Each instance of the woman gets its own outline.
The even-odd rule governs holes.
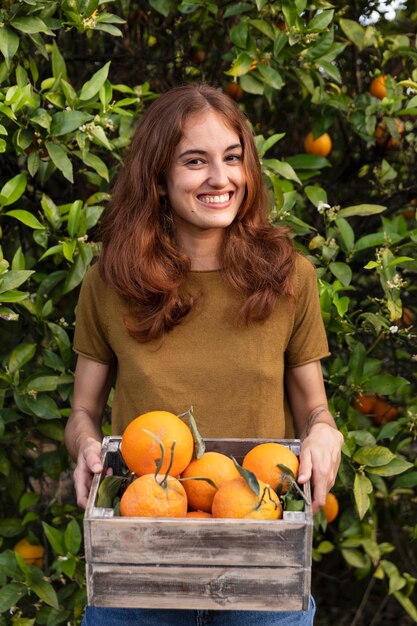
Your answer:
[[[102,250],[98,263],[88,271],[83,283],[78,307],[74,349],[78,353],[72,414],[66,429],[66,444],[72,457],[77,460],[74,478],[79,506],[85,507],[93,473],[101,471],[100,452],[102,414],[113,382],[112,433],[121,434],[129,421],[140,414],[157,408],[180,414],[192,405],[202,437],[291,438],[296,433],[303,441],[300,458],[299,482],[313,481],[313,512],[325,504],[326,493],[333,486],[340,459],[342,438],[328,409],[320,362],[329,352],[319,308],[315,271],[310,262],[296,252],[285,228],[278,229],[268,224],[268,198],[253,137],[245,117],[232,100],[211,86],[189,86],[174,88],[153,102],[136,130],[129,153],[115,183],[112,200],[102,219]],[[87,609],[85,624],[198,624],[203,612]],[[209,612],[207,624],[282,624],[294,626],[312,624],[314,603],[309,611],[290,613]]]

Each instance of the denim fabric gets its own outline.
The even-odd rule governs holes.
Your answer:
[[[141,609],[126,609],[87,607],[82,626],[313,626],[315,607],[315,600],[311,597],[310,609],[306,611],[284,612],[254,611],[212,611]]]

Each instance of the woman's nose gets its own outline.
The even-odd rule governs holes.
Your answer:
[[[219,188],[226,186],[228,184],[229,180],[227,172],[227,165],[222,161],[220,162],[214,162],[210,164],[208,182],[211,186]]]

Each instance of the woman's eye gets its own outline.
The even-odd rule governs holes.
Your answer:
[[[186,162],[186,165],[199,165],[203,164],[203,160],[200,158],[193,158],[195,159],[191,159]]]
[[[225,158],[229,161],[236,162],[240,162],[242,159],[242,155],[238,154],[232,154],[230,155],[229,155]]]

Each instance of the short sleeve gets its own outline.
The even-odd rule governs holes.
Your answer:
[[[297,367],[324,358],[330,354],[320,306],[316,272],[314,267],[308,259],[299,255],[296,262],[295,279],[296,296],[293,329],[287,347],[285,355],[286,367]]]
[[[100,278],[97,264],[89,268],[83,280],[76,309],[76,319],[73,349],[78,354],[102,363],[111,364],[115,362],[116,358],[109,341],[107,320],[108,302],[108,285]]]

